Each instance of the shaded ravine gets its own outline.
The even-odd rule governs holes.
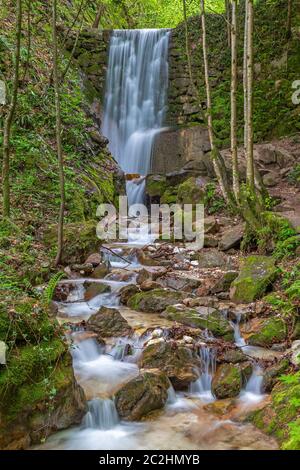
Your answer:
[[[213,347],[203,345],[199,350],[202,366],[199,372],[199,379],[191,385],[189,391],[177,393],[170,387],[167,404],[158,417],[149,421],[127,423],[119,419],[114,402],[114,396],[120,387],[139,373],[137,363],[145,343],[154,336],[163,335],[173,324],[155,314],[146,314],[131,311],[118,305],[118,292],[126,283],[119,281],[110,294],[102,294],[92,299],[92,312],[88,310],[88,303],[83,300],[84,288],[77,288],[77,299],[72,291],[67,302],[58,302],[58,315],[64,321],[77,323],[83,319],[87,320],[94,310],[103,305],[117,307],[134,329],[134,334],[127,338],[109,338],[105,347],[99,344],[92,333],[76,327],[70,338],[74,344],[71,349],[75,374],[78,381],[84,389],[88,400],[89,409],[80,426],[59,432],[48,439],[39,449],[94,449],[98,450],[149,449],[193,450],[214,449],[276,449],[276,443],[249,424],[240,424],[228,416],[217,417],[208,411],[207,406],[215,400],[211,391],[211,383],[215,368],[215,359]],[[234,416],[238,417],[245,410],[256,406],[263,397],[259,392],[259,372],[254,368],[254,373],[236,401]],[[126,356],[125,347],[129,343],[134,353]],[[141,266],[133,266],[133,280],[136,272]],[[86,279],[81,279],[76,282],[82,286]],[[78,316],[78,304],[83,308]]]

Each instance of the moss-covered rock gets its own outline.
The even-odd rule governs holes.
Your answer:
[[[148,175],[146,179],[146,193],[151,197],[161,197],[164,193],[167,188],[166,177],[162,175]]]
[[[266,291],[266,290],[276,278],[277,274],[277,270],[273,258],[270,257],[253,255],[248,257],[243,261],[239,275],[233,282],[231,286],[230,295],[231,299],[236,302],[249,303],[261,297]]]
[[[161,341],[149,345],[145,348],[139,361],[139,367],[150,369],[156,368],[165,372],[175,389],[182,390],[187,388],[190,383],[196,381],[199,375],[198,371],[200,366],[199,359],[196,354],[192,352],[189,348],[179,345],[174,342],[169,342]]]
[[[87,409],[86,402],[83,390],[77,383],[74,377],[71,358],[69,354],[64,354],[61,359],[55,362],[53,352],[48,356],[44,347],[43,351],[49,362],[42,367],[31,355],[33,365],[29,372],[28,362],[29,358],[28,351],[24,352],[18,366],[15,364],[8,368],[9,373],[5,373],[1,376],[0,391],[1,400],[0,411],[0,449],[27,449],[30,445],[38,443],[53,433],[80,423]],[[14,382],[18,382],[18,386],[14,386],[14,392],[7,393],[6,385],[11,383],[12,377],[16,377]]]
[[[289,361],[288,359],[284,359],[279,362],[268,368],[267,369],[264,374],[263,379],[263,388],[264,392],[269,393],[270,393],[273,388],[278,381],[279,381],[279,377],[285,372],[286,372],[289,367]]]
[[[117,392],[115,400],[117,410],[121,418],[130,421],[140,420],[145,417],[151,412],[162,408],[166,403],[168,395],[168,390],[171,385],[170,382],[165,373],[158,370],[142,370],[138,376],[126,384]]]
[[[77,223],[65,224],[64,231],[64,248],[62,261],[64,264],[83,263],[89,254],[98,251],[101,245],[101,241],[97,238],[96,229],[97,222],[92,220],[87,222]],[[57,243],[57,226],[53,224],[44,234],[44,242],[49,248],[55,250]]]
[[[118,310],[113,308],[109,308],[102,306],[98,312],[92,315],[87,322],[87,328],[97,333],[101,337],[117,337],[130,335],[132,333],[132,329],[126,320],[122,316]]]
[[[130,284],[121,288],[119,292],[120,300],[121,304],[126,305],[127,305],[129,299],[132,297],[136,294],[140,292],[139,288],[134,284]]]
[[[168,306],[162,315],[169,320],[173,320],[186,325],[197,328],[206,329],[212,332],[216,337],[221,337],[225,340],[229,341],[233,340],[234,336],[233,330],[228,320],[216,309],[209,307],[199,307],[194,309],[178,306]]]
[[[178,186],[177,201],[180,204],[199,204],[203,202],[205,197],[205,192],[204,188],[200,185],[195,177],[191,177]]]
[[[286,323],[283,318],[277,317],[273,317],[265,319],[255,319],[250,322],[248,327],[246,326],[247,330],[252,332],[246,334],[246,339],[249,344],[255,346],[268,347],[275,343],[281,342],[286,340],[287,334],[287,327]],[[250,326],[253,325],[253,328]]]
[[[159,313],[166,309],[170,305],[174,305],[181,302],[186,297],[185,293],[173,291],[165,289],[155,289],[148,292],[144,292],[138,293],[129,299],[128,304],[129,307],[135,310],[141,311],[149,313]]]
[[[277,438],[281,444],[282,448],[286,450],[300,450],[300,422],[299,418],[300,408],[300,373],[282,376],[280,381],[274,387],[271,393],[271,403],[267,404],[264,408],[253,412],[248,419],[265,432]]]
[[[222,364],[217,370],[213,378],[212,383],[212,391],[216,398],[221,399],[227,398],[231,398],[239,395],[242,387],[242,377],[240,369],[237,365],[229,364]]]

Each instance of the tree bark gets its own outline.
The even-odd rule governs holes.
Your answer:
[[[100,4],[94,21],[92,27],[98,29],[103,13],[104,9],[104,6],[101,4]]]
[[[247,116],[248,118],[247,109],[247,51],[248,29],[248,0],[245,0],[245,10],[244,33],[244,43],[243,66],[243,80],[244,102],[244,150],[245,158],[246,160],[247,149],[246,151],[247,145]]]
[[[238,204],[240,197],[239,173],[238,164],[238,156],[237,133],[237,0],[232,0],[232,14],[231,37],[231,49],[232,53],[231,64],[231,146],[232,164],[233,186],[233,191]]]
[[[60,204],[58,226],[58,236],[57,253],[55,261],[56,266],[61,263],[61,260],[63,252],[63,235],[64,221],[65,199],[64,167],[61,137],[62,129],[61,120],[60,97],[59,85],[60,83],[58,69],[58,56],[57,33],[56,27],[57,23],[57,0],[53,0],[52,11],[52,27],[53,49],[53,80],[55,97],[56,119],[56,140],[58,163],[60,194]]]
[[[213,166],[224,198],[227,203],[230,203],[231,199],[227,177],[226,173],[222,164],[218,150],[216,147],[215,142],[213,130],[212,111],[211,96],[209,78],[209,73],[207,51],[206,31],[205,10],[205,4],[204,0],[200,0],[201,10],[202,39],[203,56],[204,66],[205,80],[207,100],[207,119],[209,138],[211,147],[211,151]]]
[[[21,38],[22,20],[22,0],[17,0],[16,33],[15,60],[15,64],[12,96],[7,115],[4,122],[3,137],[3,159],[2,174],[3,196],[3,218],[9,218],[10,216],[10,165],[10,144],[11,130],[17,104],[18,96],[20,61]]]
[[[31,0],[27,0],[27,53],[26,62],[24,68],[24,72],[23,79],[25,79],[30,66],[31,52],[31,6],[32,8]]]
[[[227,38],[228,48],[232,47],[231,46],[231,27],[230,10],[230,0],[225,0],[226,19],[227,29]]]
[[[254,166],[253,143],[253,65],[254,61],[253,44],[254,16],[253,0],[248,0],[247,29],[247,98],[247,124],[246,122],[247,130],[246,155],[247,169],[247,182],[250,189],[254,194],[255,187]]]

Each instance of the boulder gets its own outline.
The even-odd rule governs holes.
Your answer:
[[[245,229],[245,228],[244,224],[240,224],[223,232],[218,246],[220,250],[225,251],[230,250],[228,249],[239,247],[244,235]]]
[[[77,272],[84,275],[88,275],[92,273],[94,269],[93,265],[90,263],[88,264],[75,264],[71,265],[71,270]]]
[[[221,356],[218,356],[217,361],[219,363],[229,363],[236,364],[244,362],[249,361],[249,359],[247,355],[243,353],[241,349],[238,348],[225,351]]]
[[[111,287],[109,285],[102,283],[99,282],[85,281],[84,286],[86,290],[85,289],[84,298],[87,302],[88,301],[97,296],[105,293],[109,293],[111,291]]]
[[[278,317],[271,317],[269,318],[255,318],[251,320],[244,325],[241,326],[241,331],[249,345],[265,347],[269,347],[273,345],[272,344],[281,342],[286,340],[287,334],[287,327],[286,323],[282,318]]]
[[[127,305],[129,298],[133,296],[137,293],[140,292],[139,288],[134,284],[129,284],[131,285],[127,285],[121,288],[119,292],[121,305],[122,304],[125,305]]]
[[[176,275],[176,273],[171,273],[162,278],[161,281],[162,285],[167,288],[178,290],[191,293],[201,285],[201,281],[199,279],[195,278]]]
[[[221,292],[225,292],[229,290],[232,283],[238,276],[238,272],[236,271],[227,271],[221,276],[210,290],[211,294],[217,294]]]
[[[179,303],[183,301],[187,294],[181,292],[177,292],[165,289],[155,289],[148,292],[144,292],[138,293],[129,299],[128,306],[134,310],[150,313],[158,313],[162,312],[170,305],[174,305]]]
[[[99,311],[91,316],[87,322],[87,328],[96,333],[101,337],[114,337],[127,336],[131,334],[133,330],[125,319],[123,318],[118,310],[113,308],[109,308],[102,306]]]
[[[224,267],[229,264],[228,263],[228,258],[224,253],[220,252],[216,249],[212,249],[208,250],[202,250],[196,254],[195,260],[196,258],[197,260],[200,268],[211,268],[220,267],[220,268]]]
[[[205,217],[204,224],[204,230],[205,234],[215,234],[219,232],[220,228],[220,227],[215,217],[213,216],[207,216],[209,217]]]
[[[155,289],[159,289],[163,286],[157,282],[150,280],[146,280],[140,285],[140,289],[145,292],[150,291]]]
[[[152,174],[147,176],[146,181],[146,193],[151,197],[161,197],[167,188],[166,177],[162,175],[156,175]]]
[[[277,277],[277,271],[273,257],[254,255],[246,258],[243,261],[239,275],[232,283],[230,291],[230,297],[232,301],[240,303],[249,303],[261,297],[265,293],[267,289]]]
[[[105,278],[105,276],[109,273],[109,269],[107,265],[103,263],[100,263],[94,270],[92,276],[92,278],[97,279],[101,279]]]
[[[249,362],[246,367],[244,364],[242,367],[236,364],[223,364],[218,367],[212,381],[212,391],[216,398],[220,399],[236,397],[240,394],[243,384],[246,380],[250,376],[252,371],[252,367]]]
[[[280,376],[285,372],[286,372],[289,367],[289,361],[288,359],[284,359],[282,360],[276,364],[268,368],[265,372],[263,376],[263,391],[266,393],[270,393],[273,388],[278,381]]]
[[[300,340],[299,340],[292,342],[291,351],[292,351],[291,362],[294,366],[299,368],[300,364]]]
[[[178,204],[199,204],[204,201],[205,193],[205,185],[203,185],[200,178],[191,177],[181,184],[180,184],[178,188],[177,199]]]
[[[189,348],[185,346],[179,345],[175,342],[166,342],[161,340],[149,345],[145,348],[139,361],[139,367],[150,369],[156,368],[166,373],[174,388],[178,390],[183,390],[187,388],[191,382],[193,382],[197,380],[199,376],[199,368],[200,364],[198,356]]]
[[[234,336],[233,330],[229,322],[218,310],[214,308],[201,306],[193,309],[178,305],[172,306],[169,305],[163,313],[162,316],[170,320],[176,321],[185,325],[211,331],[216,337],[221,337],[225,340],[229,341],[233,340]]]
[[[91,264],[95,267],[96,267],[102,262],[102,258],[100,253],[94,253],[90,255],[89,255],[85,262],[85,264]]]
[[[139,376],[126,383],[117,393],[115,399],[116,407],[119,414],[120,418],[129,421],[133,421],[140,420],[145,417],[151,412],[163,408],[168,398],[168,390],[171,385],[170,382],[165,373],[159,370],[141,370]]]

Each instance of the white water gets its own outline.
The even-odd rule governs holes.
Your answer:
[[[214,350],[208,347],[201,347],[199,353],[201,361],[201,374],[199,378],[196,382],[192,383],[190,387],[190,393],[195,396],[196,396],[204,401],[213,401],[214,399],[213,395],[211,391],[211,385],[214,374],[216,370],[216,360]]]
[[[168,81],[168,59],[169,31],[165,30],[117,30],[113,32],[111,37],[104,111],[102,129],[103,134],[109,139],[109,148],[123,170],[127,174],[147,175],[150,170],[153,144],[155,137],[163,125],[166,109]],[[144,203],[145,178],[141,178],[137,181],[127,181],[127,193],[129,206],[136,203]]]
[[[262,400],[264,396],[262,392],[263,378],[263,372],[261,368],[257,365],[255,365],[251,376],[247,383],[246,387],[242,391],[240,395],[240,399],[244,402],[249,403],[257,403]]]

